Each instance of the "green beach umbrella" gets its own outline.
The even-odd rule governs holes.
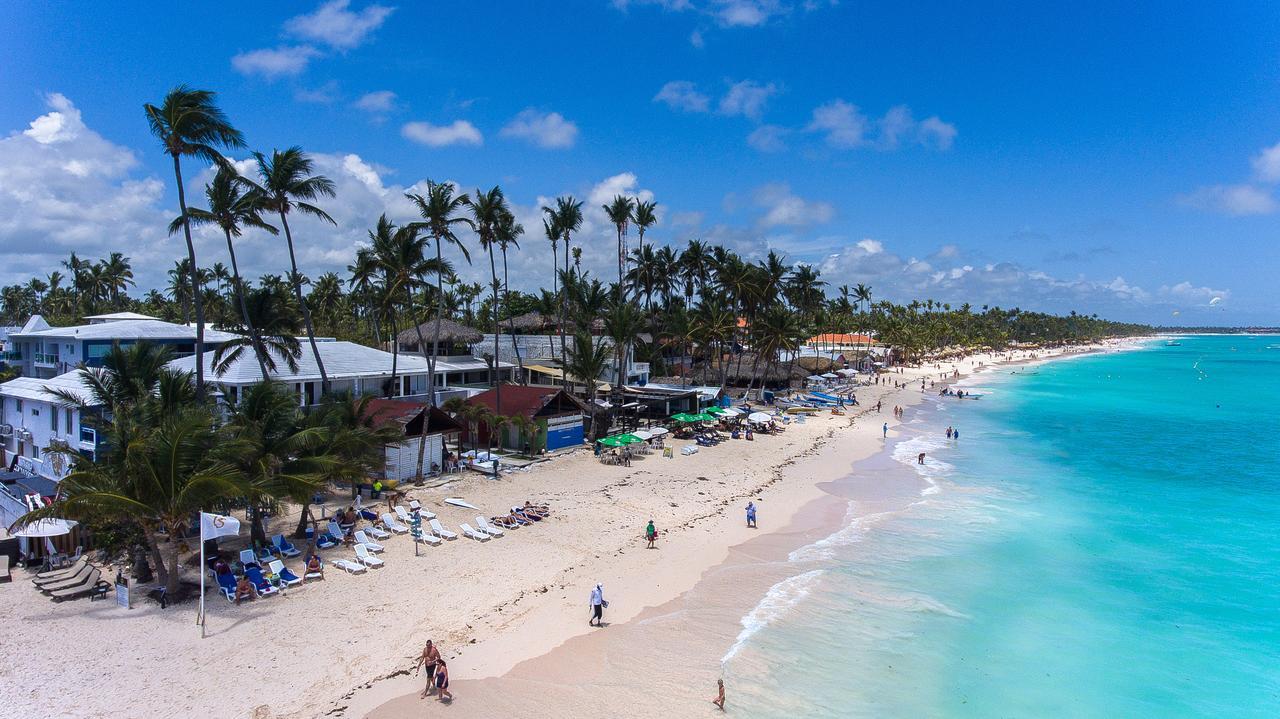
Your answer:
[[[600,444],[607,447],[621,447],[624,443],[620,441],[618,437],[607,437],[600,440]]]
[[[725,410],[719,407],[709,407],[703,411],[706,414],[717,415],[724,414]]]

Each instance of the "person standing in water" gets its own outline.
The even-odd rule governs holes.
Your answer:
[[[717,683],[718,689],[718,696],[710,700],[723,712],[726,699],[725,692],[725,688],[723,679],[718,679]]]
[[[948,426],[946,430],[946,438],[951,439],[953,434],[953,430],[951,426]]]
[[[957,429],[953,431],[952,438],[958,441],[960,434],[958,430],[958,429]]]

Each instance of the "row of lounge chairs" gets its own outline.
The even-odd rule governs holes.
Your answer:
[[[96,594],[105,594],[110,588],[110,583],[102,579],[100,569],[89,563],[87,558],[82,555],[68,567],[39,573],[32,580],[33,584],[42,592],[49,596],[56,602]]]

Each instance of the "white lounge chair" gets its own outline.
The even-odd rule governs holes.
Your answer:
[[[258,565],[258,560],[253,550],[251,549],[240,550],[239,557],[240,563],[245,566],[254,565]]]
[[[302,583],[303,579],[298,577],[285,567],[282,560],[277,559],[272,561],[269,566],[269,571],[273,574],[278,577],[280,582],[286,586],[291,586]]]
[[[477,516],[476,518],[477,528],[481,531],[495,537],[500,537],[504,536],[503,530],[492,525],[482,516]]]
[[[422,506],[418,500],[410,500],[410,510],[418,513],[421,518],[429,520],[430,519],[436,518],[437,515],[430,511],[422,507]]]
[[[397,505],[393,508],[396,515],[401,521],[407,525],[411,522],[411,518],[407,510],[403,506]]]
[[[378,553],[384,551],[385,547],[382,545],[369,539],[363,530],[356,530],[354,534],[355,540],[359,544],[367,548],[374,553]]]
[[[365,531],[376,540],[384,540],[392,537],[391,533],[371,524],[367,527]]]
[[[352,574],[358,574],[367,571],[367,567],[360,563],[345,559],[337,559],[333,561],[333,565]]]
[[[317,579],[322,580],[324,579],[323,566],[323,561],[321,558],[321,567],[319,571],[304,571],[303,579],[304,581]]]
[[[328,534],[340,543],[345,542],[345,533],[340,526],[335,522],[328,522]]]
[[[460,526],[464,535],[469,538],[479,541],[488,541],[491,537],[487,534],[474,529],[468,524],[464,522]]]
[[[410,532],[409,527],[399,524],[395,518],[391,513],[383,513],[381,516],[384,526],[397,534],[402,534]]]
[[[355,544],[354,548],[357,559],[367,566],[374,567],[384,566],[385,562],[374,556],[364,544]]]
[[[453,540],[459,536],[455,533],[443,528],[438,519],[429,519],[429,526],[434,534],[439,537],[446,540]]]

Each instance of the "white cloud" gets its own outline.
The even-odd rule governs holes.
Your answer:
[[[390,16],[395,8],[374,4],[356,12],[349,10],[350,0],[332,0],[324,3],[312,13],[292,17],[283,24],[286,32],[309,41],[321,43],[338,50],[348,50],[359,46]]]
[[[856,242],[856,247],[869,255],[879,254],[879,253],[883,252],[883,245],[880,241],[868,238]]]
[[[671,12],[691,12],[709,18],[722,27],[760,27],[794,12],[798,9],[806,11],[814,10],[834,2],[827,3],[811,0],[798,3],[790,0],[613,0],[614,7],[625,11],[634,6],[655,6]]]
[[[777,93],[778,89],[774,83],[762,84],[752,80],[744,80],[733,84],[719,102],[719,113],[730,116],[741,115],[756,120],[760,118],[765,104],[770,97]]]
[[[387,90],[368,92],[359,98],[354,104],[355,108],[374,114],[390,113],[396,109],[397,96],[394,92]]]
[[[691,34],[689,40],[691,45],[696,48],[701,48],[705,47],[705,40],[703,34],[700,30],[694,30]]]
[[[934,115],[918,122],[907,105],[899,105],[891,108],[878,120],[871,120],[855,105],[837,99],[816,108],[806,131],[823,134],[828,145],[840,149],[853,149],[861,147],[874,147],[884,150],[894,150],[905,144],[916,144],[941,150],[950,149],[957,134],[956,127]]]
[[[1252,165],[1256,176],[1260,181],[1273,183],[1280,182],[1280,143],[1262,150],[1252,160]]]
[[[852,149],[863,145],[868,128],[868,120],[861,112],[858,107],[842,100],[835,100],[814,109],[812,119],[805,130],[824,134],[826,143],[838,149]]]
[[[668,81],[653,98],[653,102],[663,102],[673,109],[689,112],[708,112],[710,104],[710,98],[698,90],[692,81]]]
[[[769,228],[781,226],[803,227],[829,222],[834,216],[834,207],[828,203],[807,201],[791,192],[790,187],[784,183],[772,183],[758,188],[753,196],[756,206],[764,210],[758,221],[760,228]]]
[[[1276,211],[1279,206],[1275,198],[1268,189],[1248,184],[1216,185],[1202,187],[1179,198],[1182,204],[1199,209],[1223,213],[1234,216],[1269,214]]]
[[[570,148],[576,141],[579,130],[574,123],[565,119],[560,113],[554,112],[544,113],[533,108],[527,108],[516,115],[500,132],[501,136],[526,140],[543,149]]]
[[[755,128],[748,136],[747,141],[750,146],[762,152],[779,152],[786,149],[784,138],[791,133],[789,129],[780,126],[766,124]]]
[[[311,60],[321,54],[314,47],[304,46],[284,46],[272,49],[262,49],[239,53],[233,57],[231,61],[234,68],[239,72],[246,75],[258,75],[269,80],[281,77],[299,75],[305,70]]]
[[[470,122],[463,120],[457,120],[450,124],[442,126],[420,121],[407,123],[402,126],[401,132],[404,137],[415,142],[432,147],[441,147],[453,145],[482,145],[483,137],[479,130]]]

